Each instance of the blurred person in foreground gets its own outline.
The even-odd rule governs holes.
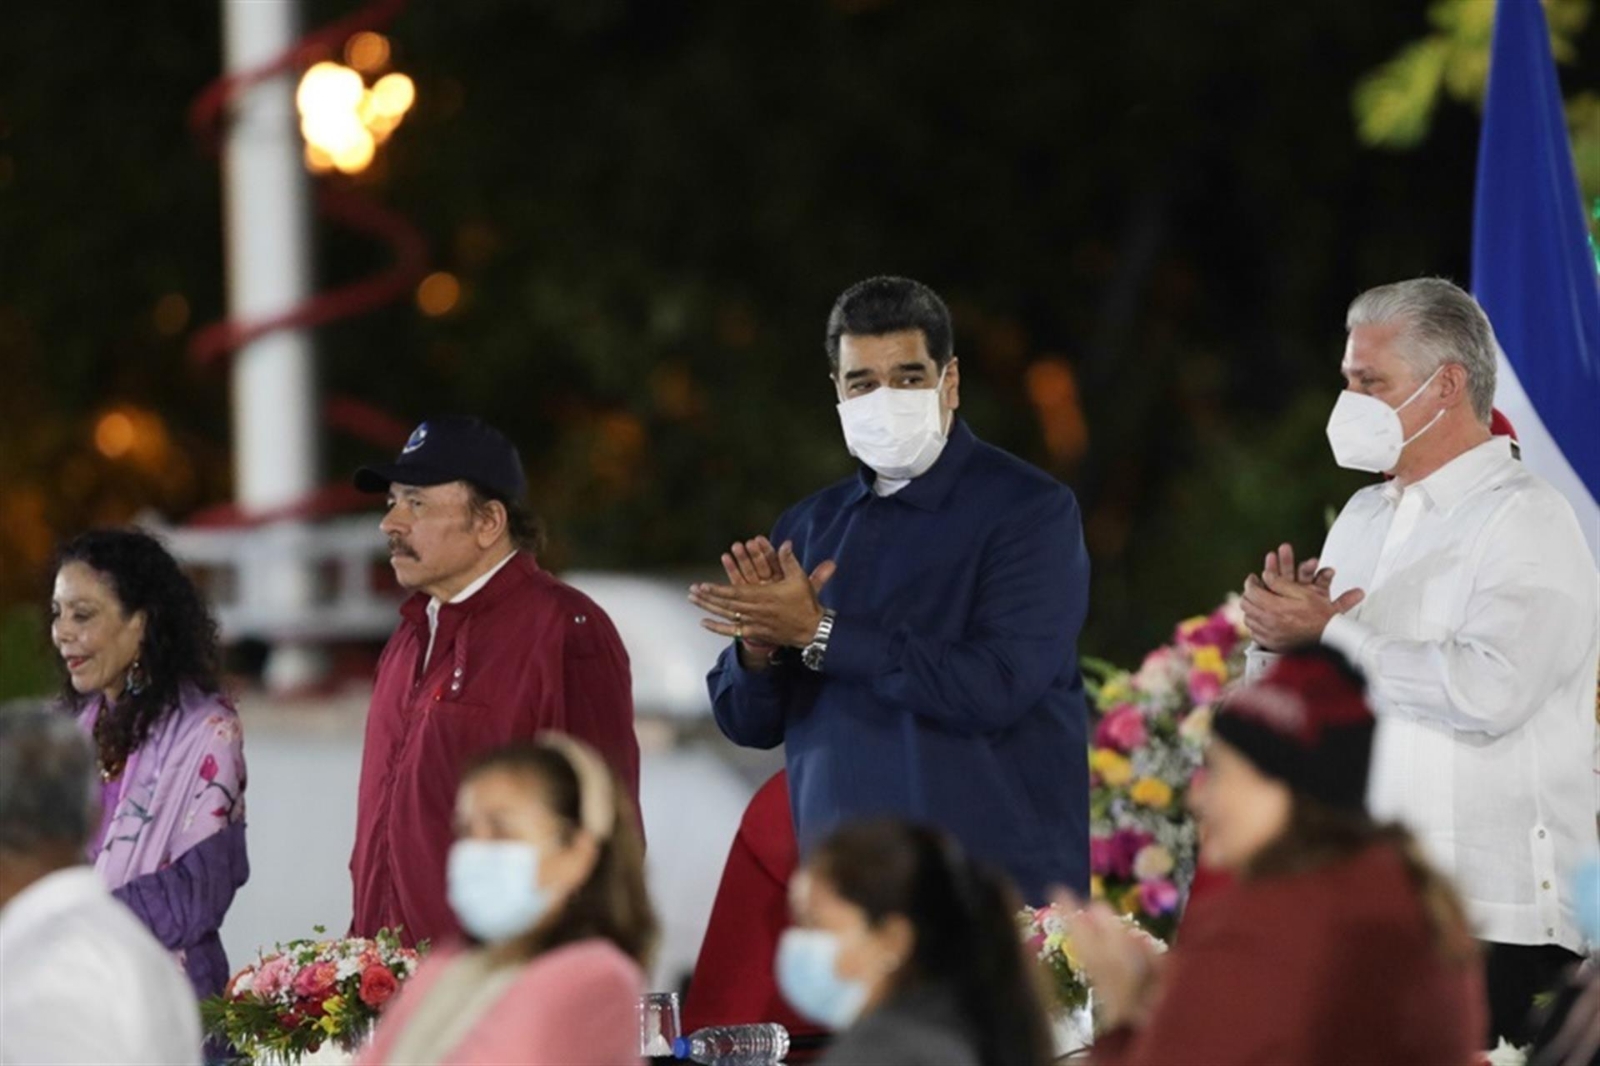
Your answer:
[[[1040,975],[1020,941],[1015,916],[1022,903],[1002,876],[970,861],[947,833],[895,820],[878,820],[842,827],[814,848],[790,886],[794,926],[781,935],[776,964],[779,987],[799,1013],[836,1031],[835,1041],[820,1061],[825,1066],[1041,1066],[1053,1056]]]
[[[219,930],[237,891],[250,877],[245,842],[245,766],[240,718],[221,690],[216,624],[194,585],[159,541],[139,530],[112,529],[87,532],[68,542],[59,552],[50,611],[52,639],[65,669],[63,699],[96,746],[102,820],[89,838],[88,855],[103,881],[180,961],[200,999],[222,992],[230,973]]]
[[[95,754],[75,724],[44,707],[0,711],[0,1064],[181,1064],[201,1062],[200,1022],[194,992],[174,959],[126,907],[110,896],[97,873],[82,861],[97,816]]]
[[[1424,1063],[1441,1066],[1474,1062],[1484,1033],[1481,963],[1454,890],[1425,860],[1407,829],[1374,821],[1363,804],[1375,725],[1362,680],[1335,651],[1314,647],[1284,654],[1258,682],[1236,691],[1217,709],[1203,773],[1191,795],[1207,859],[1231,871],[1238,883],[1192,908],[1170,953],[1159,954],[1100,902],[1068,919],[1072,944],[1091,984],[1101,1032],[1092,1061],[1109,1066],[1166,1063]]]
[[[745,811],[726,860],[682,1010],[682,1025],[686,1034],[707,1026],[772,1022],[782,1023],[791,1035],[790,1062],[806,1057],[827,1030],[796,1015],[777,988],[774,964],[779,937],[789,924],[788,886],[799,866],[785,771],[780,769],[754,794]]]
[[[615,1064],[639,1061],[638,1006],[658,928],[645,888],[642,845],[629,799],[595,751],[576,741],[552,733],[535,742],[503,748],[481,758],[464,774],[456,806],[457,839],[449,854],[449,900],[466,932],[466,943],[435,948],[387,1012],[360,1063],[557,1064]]]
[[[1340,466],[1391,476],[1354,494],[1330,530],[1319,560],[1297,565],[1287,544],[1268,558],[1264,574],[1247,578],[1243,608],[1256,645],[1249,653],[1256,674],[1276,649],[1317,640],[1341,651],[1370,678],[1378,725],[1369,798],[1374,815],[1404,822],[1463,894],[1476,934],[1485,943],[1491,1033],[1527,1044],[1532,999],[1552,988],[1585,945],[1571,888],[1578,867],[1600,857],[1597,831],[1595,683],[1600,657],[1600,612],[1595,565],[1569,502],[1516,459],[1511,441],[1490,431],[1499,347],[1485,313],[1469,294],[1441,279],[1423,278],[1370,289],[1350,304],[1342,369],[1347,382],[1327,426],[1330,445]]]
[[[521,459],[504,435],[475,418],[439,417],[419,425],[394,463],[363,468],[354,477],[359,490],[387,493],[387,512],[379,527],[389,542],[391,564],[399,584],[414,593],[400,608],[402,619],[379,660],[366,729],[352,860],[354,935],[372,936],[381,928],[398,928],[405,943],[446,938],[460,930],[444,891],[452,812],[461,768],[480,753],[551,730],[575,736],[597,749],[620,778],[636,808],[639,766],[628,656],[610,619],[592,600],[543,571],[535,558],[542,542],[537,520],[524,502],[526,487]]]
[[[908,278],[878,277],[854,285],[838,298],[826,323],[825,346],[845,447],[861,462],[856,474],[798,503],[777,520],[772,535],[737,544],[722,558],[729,584],[693,586],[690,600],[709,614],[705,627],[733,640],[707,678],[717,724],[734,743],[763,749],[783,744],[801,855],[838,825],[863,817],[896,815],[940,826],[974,856],[1006,870],[1030,902],[1042,902],[1052,883],[1088,891],[1087,711],[1075,645],[1088,608],[1089,564],[1075,495],[1048,474],[980,440],[959,416],[960,374],[948,311],[936,292]]]

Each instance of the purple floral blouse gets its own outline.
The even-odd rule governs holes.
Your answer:
[[[236,890],[249,878],[244,836],[246,773],[238,715],[223,697],[185,686],[177,709],[158,724],[144,743],[130,754],[122,774],[102,787],[102,827],[90,845],[88,857],[109,889],[130,906],[186,969],[199,996],[220,992],[229,975],[218,931]],[[78,722],[90,735],[105,702],[96,696],[80,712]]]

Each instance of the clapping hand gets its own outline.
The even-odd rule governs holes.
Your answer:
[[[1164,957],[1153,941],[1136,933],[1103,902],[1085,903],[1067,890],[1057,890],[1052,901],[1065,916],[1073,952],[1094,992],[1096,1013],[1105,1029],[1126,1025],[1139,1025],[1146,1021],[1154,1002],[1158,975]]]
[[[705,629],[741,641],[741,657],[747,666],[759,665],[779,646],[802,647],[812,639],[823,615],[817,596],[837,570],[832,560],[822,562],[807,576],[788,542],[775,551],[767,538],[759,537],[735,545],[721,557],[729,585],[697,584],[690,587],[690,601],[714,617],[700,622]]]
[[[775,580],[781,574],[776,552],[767,536],[759,536],[743,542],[736,542],[720,558],[731,585],[760,585]],[[746,638],[741,641],[741,654],[747,654],[752,661],[768,659],[777,647]]]
[[[1313,558],[1296,565],[1292,546],[1286,543],[1266,555],[1262,574],[1247,576],[1242,604],[1245,621],[1256,643],[1265,649],[1275,651],[1318,640],[1330,619],[1355,607],[1366,596],[1363,590],[1351,589],[1335,599],[1329,596],[1334,573],[1331,568],[1318,568],[1319,559]]]

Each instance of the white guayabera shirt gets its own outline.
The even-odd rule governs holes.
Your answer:
[[[30,885],[0,909],[0,1064],[198,1064],[201,1060],[201,1035],[195,992],[175,960],[124,904],[109,895],[92,867],[78,866],[54,872]]]
[[[1378,718],[1368,798],[1374,816],[1402,821],[1416,834],[1432,862],[1455,881],[1481,940],[1583,948],[1572,891],[1575,869],[1600,854],[1597,832],[1596,687],[1600,656],[1600,582],[1572,508],[1562,496],[1513,457],[1510,440],[1499,436],[1461,455],[1422,481],[1400,489],[1392,481],[1354,494],[1329,532],[1320,561],[1336,570],[1331,595],[1362,588],[1367,596],[1357,607],[1327,624],[1322,640],[1350,658],[1368,677]]]

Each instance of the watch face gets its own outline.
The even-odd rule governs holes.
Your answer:
[[[814,671],[820,671],[822,658],[822,648],[813,644],[803,649],[801,656],[803,665]]]

